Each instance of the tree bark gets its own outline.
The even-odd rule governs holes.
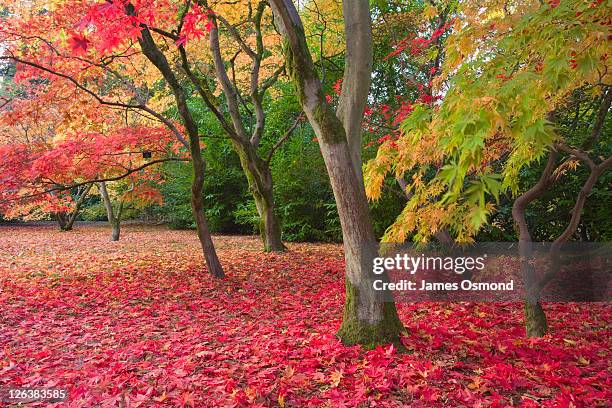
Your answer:
[[[59,229],[62,231],[67,231],[67,222],[68,224],[67,214],[63,213],[55,213],[55,218],[58,223]]]
[[[360,184],[363,184],[363,178],[361,152],[362,148],[362,128],[363,114],[367,103],[367,99],[370,89],[373,61],[372,26],[370,13],[369,2],[361,0],[354,1],[344,0],[343,5],[344,28],[346,43],[346,54],[342,86],[337,113],[338,118],[342,121],[346,134],[352,162]]]
[[[71,213],[56,213],[56,219],[58,222],[61,231],[70,231],[72,230],[77,217],[81,207],[84,201],[92,187],[93,183],[85,185],[82,189],[79,187],[77,194],[77,198],[75,202],[75,207]]]
[[[543,194],[552,183],[552,175],[556,165],[556,160],[558,155],[555,150],[550,150],[548,161],[544,169],[538,182],[532,187],[516,199],[512,208],[512,215],[518,229],[519,237],[519,254],[521,269],[527,291],[525,303],[525,325],[527,337],[541,337],[546,333],[547,327],[546,317],[540,303],[540,291],[538,287],[538,281],[532,261],[533,253],[533,243],[528,224],[526,219],[525,212],[528,205]]]
[[[264,246],[265,252],[281,252],[287,249],[282,242],[280,222],[275,210],[273,191],[273,184],[271,171],[268,163],[259,158],[255,150],[250,143],[241,144],[234,141],[234,146],[239,155],[242,168],[247,178],[250,190],[255,202],[259,217],[259,230]]]
[[[204,212],[203,189],[205,170],[205,165],[204,161],[200,156],[200,160],[195,159],[193,163],[194,171],[194,178],[192,184],[192,195],[191,199],[192,209],[195,218],[198,237],[203,251],[206,263],[211,274],[217,278],[221,278],[225,276],[222,266],[217,256]]]
[[[355,145],[361,143],[359,136],[363,110],[367,93],[359,92],[353,97],[346,96],[346,100],[338,117],[325,99],[321,83],[312,60],[299,15],[291,0],[270,0],[278,27],[286,42],[286,55],[288,70],[295,85],[298,98],[317,136],[333,190],[342,227],[346,266],[346,296],[343,320],[337,336],[346,344],[361,344],[367,347],[391,343],[402,347],[400,338],[403,328],[393,302],[385,301],[385,295],[373,289],[374,276],[372,272],[373,258],[378,255],[378,247],[374,234],[361,174],[361,163],[354,163]],[[369,5],[368,0],[359,0],[345,3],[345,7],[359,8],[345,16],[345,27],[362,27],[356,30],[347,30],[347,44],[371,47],[371,36],[362,31],[370,26]],[[372,62],[354,59],[359,53],[353,53],[346,61],[346,65],[355,64],[353,71],[362,73],[345,78],[343,93],[356,92],[364,87],[369,87],[370,75],[367,67]],[[359,132],[355,131],[347,138],[346,129],[356,128],[340,121],[339,117],[359,121]],[[388,280],[387,274],[381,274],[376,279]]]
[[[106,210],[107,214],[107,218],[112,230],[111,235],[111,241],[118,241],[120,237],[120,228],[121,218],[123,210],[123,200],[121,200],[118,206],[116,213],[113,207],[111,198],[106,187],[106,183],[101,181],[98,185],[101,194],[102,200]]]
[[[539,301],[533,302],[528,299],[525,301],[524,310],[526,335],[528,338],[541,337],[545,335],[547,331],[547,319],[544,311]]]

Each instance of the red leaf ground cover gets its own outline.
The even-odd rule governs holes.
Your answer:
[[[109,242],[107,228],[80,225],[72,232],[56,232],[51,226],[0,227],[0,387],[66,387],[70,398],[58,404],[35,403],[31,406],[104,407],[192,406],[197,407],[321,407],[480,407],[581,407],[608,406],[611,399],[610,320],[612,309],[609,304],[546,304],[552,334],[537,340],[524,339],[521,304],[420,303],[399,305],[400,314],[407,330],[404,341],[410,353],[400,355],[391,347],[366,351],[358,347],[343,347],[333,335],[340,325],[344,284],[341,246],[326,244],[289,244],[290,251],[281,255],[261,253],[258,238],[220,236],[215,239],[228,279],[214,282],[202,269],[203,262],[194,233],[135,225],[127,228],[120,242]]]

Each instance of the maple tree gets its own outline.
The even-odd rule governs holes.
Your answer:
[[[386,173],[401,177],[408,172],[413,177],[410,186],[413,195],[403,212],[387,232],[386,240],[401,242],[412,234],[417,241],[425,241],[440,227],[448,226],[460,242],[472,241],[474,236],[488,220],[500,195],[508,190],[515,198],[512,213],[519,230],[520,251],[524,261],[522,267],[526,281],[532,283],[533,291],[526,300],[525,315],[528,336],[542,336],[546,330],[546,319],[539,301],[539,293],[557,270],[560,246],[576,232],[585,201],[600,175],[612,165],[609,153],[598,159],[587,151],[606,141],[600,137],[610,102],[608,58],[605,40],[608,30],[605,24],[609,14],[604,2],[565,1],[546,4],[529,2],[510,11],[493,1],[483,12],[482,4],[463,3],[463,14],[454,34],[448,39],[443,73],[436,81],[439,87],[448,86],[441,105],[419,103],[403,121],[401,137],[382,144],[375,159],[367,165],[369,197],[377,198]],[[575,168],[579,161],[589,167],[590,173],[575,198],[568,226],[554,241],[551,250],[553,264],[544,276],[535,276],[531,265],[531,236],[525,216],[525,208],[567,172]],[[597,114],[591,133],[584,140],[573,140],[555,121],[555,117],[579,90],[596,96]],[[518,183],[521,170],[535,164],[543,157],[548,157],[548,163],[537,183],[520,192]],[[557,162],[559,152],[569,155]]]
[[[62,230],[70,230],[93,185],[93,180],[128,176],[140,186],[136,194],[143,198],[151,195],[152,188],[144,188],[143,180],[151,179],[152,169],[139,157],[144,149],[155,156],[153,164],[168,159],[173,152],[172,140],[166,132],[154,128],[147,132],[148,139],[143,140],[143,129],[136,127],[117,127],[116,123],[122,124],[121,117],[111,112],[100,121],[100,111],[94,112],[88,108],[87,101],[72,95],[63,95],[56,89],[44,93],[45,84],[24,88],[16,81],[18,88],[3,107],[0,122],[0,133],[3,176],[0,180],[0,198],[7,217],[27,216],[30,220],[51,212],[57,220]],[[131,171],[134,167],[140,167],[139,172]],[[83,128],[89,128],[92,132],[82,132]]]
[[[6,4],[9,14],[1,33],[8,49],[2,59],[9,59],[17,64],[19,77],[35,81],[49,81],[51,88],[59,88],[85,97],[100,106],[142,116],[149,126],[165,126],[190,153],[194,171],[194,178],[192,186],[192,206],[199,236],[209,272],[214,276],[223,276],[223,270],[216,255],[203,210],[202,186],[205,168],[197,126],[187,108],[184,92],[175,93],[175,99],[184,126],[180,126],[171,118],[159,112],[159,103],[150,92],[159,76],[151,78],[146,74],[157,67],[148,63],[147,53],[134,51],[135,43],[154,53],[161,53],[155,45],[152,50],[150,32],[144,23],[154,18],[157,9],[161,17],[169,16],[166,6],[172,9],[172,4],[143,4],[142,15],[135,17],[128,3],[92,3],[80,1],[57,2],[51,9],[45,4],[28,4],[25,10],[14,4]],[[170,71],[169,84],[178,85],[174,76]],[[97,26],[94,36],[88,31]],[[164,56],[159,62],[168,64]],[[41,10],[33,14],[31,10]]]
[[[160,178],[153,166],[166,161],[185,159],[171,154],[172,139],[164,129],[154,134],[150,128],[146,128],[147,138],[142,138],[142,129],[128,128],[119,133],[111,135],[89,134],[70,135],[64,140],[46,145],[37,142],[8,144],[0,147],[0,156],[3,160],[0,166],[4,175],[0,178],[0,201],[7,217],[15,217],[30,214],[35,217],[42,211],[55,214],[63,231],[71,229],[80,206],[95,182],[103,182],[129,178],[137,188],[131,192],[134,198],[139,197],[144,200],[154,200],[158,195],[152,183]],[[149,160],[143,159],[141,148],[158,157]],[[69,192],[77,190],[74,200]]]
[[[137,94],[142,106],[144,92],[149,93],[149,87],[143,92],[138,87],[163,78],[169,89],[158,91],[149,105],[155,108],[127,104],[126,108],[141,109],[168,125],[167,119],[163,119],[163,111],[173,104],[185,125],[187,133],[196,134],[197,128],[193,122],[194,113],[185,101],[196,93],[219,121],[239,156],[253,195],[260,218],[260,228],[265,250],[283,250],[280,226],[274,206],[272,177],[269,166],[272,154],[291,134],[301,117],[283,134],[273,135],[278,142],[262,153],[260,145],[265,133],[265,107],[268,90],[276,83],[283,71],[283,63],[274,57],[279,40],[272,27],[270,15],[264,2],[245,1],[240,7],[191,2],[158,2],[135,6],[125,2],[101,4],[80,2],[71,26],[58,18],[55,22],[60,28],[68,53],[62,57],[80,62],[88,61],[92,64],[84,68],[91,71],[107,71],[120,80],[119,95]],[[129,61],[147,75],[143,81],[135,76],[136,72],[122,64],[113,64],[115,59]],[[49,15],[32,19],[31,25],[40,26],[40,19],[48,23]],[[52,71],[64,75],[68,72],[64,66],[53,66]],[[61,15],[63,7],[70,7],[70,2],[65,2],[54,12]],[[35,38],[44,39],[48,46],[53,40],[38,33]],[[19,41],[28,42],[33,36],[20,35]],[[139,27],[151,34],[150,38],[140,35]],[[200,161],[195,152],[195,141],[189,140],[194,147],[193,161]],[[157,43],[166,41],[174,43],[168,48]],[[176,100],[176,92],[180,88],[182,96]],[[117,52],[122,48],[130,49],[128,53]],[[70,70],[78,66],[72,60]],[[196,163],[199,172],[205,166]],[[175,62],[183,72],[177,72]],[[138,42],[141,52],[136,51]],[[190,118],[184,116],[188,110]]]

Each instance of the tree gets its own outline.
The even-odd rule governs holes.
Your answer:
[[[385,302],[373,288],[371,268],[373,259],[377,254],[377,247],[362,180],[361,163],[361,124],[369,89],[372,61],[371,21],[368,0],[343,1],[346,47],[345,69],[339,106],[336,114],[327,102],[306,41],[304,30],[298,11],[291,0],[270,0],[276,23],[286,42],[286,60],[288,72],[295,86],[298,98],[317,136],[332,186],[342,227],[346,266],[346,296],[343,320],[338,335],[344,343],[370,346],[386,343],[400,344],[400,334],[403,329],[393,302]]]
[[[527,336],[542,336],[546,330],[546,319],[539,301],[540,292],[557,270],[560,245],[572,237],[578,226],[585,201],[598,179],[612,164],[612,159],[600,134],[610,105],[608,56],[605,44],[607,13],[606,4],[563,1],[548,4],[526,2],[510,10],[494,2],[484,9],[479,2],[463,2],[461,11],[463,20],[447,42],[444,72],[437,82],[438,88],[448,87],[441,106],[417,105],[402,125],[402,136],[397,140],[383,144],[369,166],[369,190],[375,192],[380,189],[382,175],[392,172],[397,176],[413,170],[413,197],[385,237],[393,242],[402,241],[412,234],[415,240],[427,241],[435,229],[448,226],[459,241],[470,242],[478,231],[486,224],[500,194],[508,192],[515,197],[512,213],[519,231],[519,249],[524,277],[531,289],[525,307]],[[547,273],[536,276],[531,264],[532,240],[525,214],[527,206],[542,194],[564,174],[575,169],[579,161],[589,166],[589,174],[574,199],[569,222],[561,234],[554,238],[551,250],[552,265]],[[574,93],[591,93],[598,106],[591,132],[581,140],[575,140],[559,125],[557,116],[570,104]],[[548,161],[540,179],[523,190],[519,189],[520,174],[546,156]],[[603,160],[590,153],[589,149],[605,152]],[[561,153],[567,155],[560,161],[556,161]]]
[[[138,40],[144,54],[159,71],[169,85],[175,98],[179,89],[185,102],[185,108],[180,107],[183,102],[177,102],[179,115],[185,120],[185,112],[191,110],[186,102],[192,91],[196,93],[219,121],[239,156],[260,216],[260,229],[265,251],[284,251],[281,236],[280,224],[274,209],[273,186],[269,164],[270,158],[277,146],[262,154],[258,151],[265,129],[264,99],[268,90],[278,79],[283,70],[282,66],[271,71],[268,77],[262,79],[262,73],[271,69],[263,64],[272,54],[265,44],[264,37],[270,29],[264,26],[264,20],[269,19],[265,12],[266,2],[260,2],[253,8],[250,2],[238,10],[248,9],[248,14],[235,24],[222,16],[222,10],[212,11],[206,2],[197,3],[187,2],[177,17],[173,29],[163,29],[152,24],[140,26],[149,33]],[[211,75],[205,70],[200,69],[202,56],[192,44],[205,34],[197,24],[207,20],[205,28],[208,32],[208,47],[212,56],[213,80],[223,91],[225,103],[216,97],[210,83]],[[241,67],[237,67],[236,60],[241,53],[245,54],[250,62],[250,73],[245,93],[237,80]],[[170,40],[176,44],[176,52],[165,52],[157,45],[154,34],[163,41]],[[176,61],[186,75],[185,82],[181,81],[180,75],[169,62]],[[249,40],[238,29],[246,25],[246,33],[251,32],[254,46],[249,45]],[[229,44],[230,38],[237,49],[227,61],[224,55],[233,48]],[[227,30],[225,41],[220,40],[220,24]],[[137,12],[132,5],[128,5],[127,13],[136,16]],[[161,22],[164,26],[171,25],[169,20]],[[286,136],[279,136],[279,142],[286,140]],[[290,126],[287,137],[296,126]],[[92,19],[97,18],[94,12]],[[193,113],[189,113],[193,120]]]
[[[204,178],[205,163],[202,157],[198,129],[186,105],[185,93],[168,64],[167,60],[155,43],[145,22],[156,16],[151,4],[142,4],[142,14],[137,16],[134,7],[127,3],[92,4],[80,1],[67,1],[55,4],[51,11],[46,6],[33,3],[22,9],[19,4],[6,3],[10,17],[0,32],[7,47],[6,53],[0,59],[14,61],[18,67],[18,75],[34,84],[42,82],[47,83],[53,88],[88,97],[99,105],[143,117],[149,123],[161,123],[189,150],[195,173],[192,188],[192,205],[199,238],[209,272],[216,277],[224,276],[223,270],[216,254],[203,211],[202,185]],[[150,89],[159,79],[159,72],[173,90],[174,98],[183,126],[181,130],[174,120],[154,109]],[[149,72],[152,66],[157,72],[152,81]],[[140,44],[142,52],[135,51],[135,43]],[[183,131],[187,134],[189,141],[184,138]],[[95,35],[90,32],[96,26]],[[173,5],[166,4],[171,10]]]
[[[107,181],[128,179],[133,187],[123,198],[147,202],[159,197],[158,191],[152,186],[152,182],[159,182],[159,175],[155,166],[166,161],[186,160],[177,155],[177,147],[169,133],[163,128],[159,129],[134,127],[119,129],[114,134],[86,133],[68,134],[64,140],[54,140],[39,142],[32,140],[25,142],[0,145],[0,155],[3,159],[0,168],[4,175],[0,180],[0,199],[5,215],[12,217],[23,216],[36,217],[49,212],[57,219],[61,229],[66,231],[71,229],[82,206],[94,183],[102,185]],[[152,156],[150,160],[143,157],[143,151]]]
[[[160,191],[152,186],[152,183],[158,184],[163,181],[158,171],[148,173],[149,177],[145,179],[141,177],[127,177],[119,181],[112,183],[109,189],[108,182],[102,181],[96,184],[101,197],[102,202],[106,211],[108,221],[111,227],[111,241],[118,241],[120,237],[122,218],[127,207],[131,205],[136,208],[154,204],[161,204],[162,199]]]
[[[270,151],[263,157],[257,152],[265,130],[265,121],[264,98],[268,89],[277,81],[284,68],[280,66],[264,80],[260,79],[262,64],[270,51],[265,45],[262,26],[266,5],[266,1],[260,1],[252,11],[251,3],[248,4],[249,14],[247,18],[251,31],[255,33],[255,47],[249,46],[234,24],[229,22],[219,14],[211,15],[210,47],[213,57],[216,78],[223,90],[233,129],[227,132],[240,159],[242,167],[247,177],[260,219],[259,229],[266,251],[283,251],[285,247],[281,240],[281,229],[279,219],[275,211],[272,174],[270,168],[270,160],[273,153],[286,138],[290,136],[301,117],[296,122]],[[239,46],[239,50],[246,54],[251,61],[251,68],[248,94],[255,117],[255,122],[249,135],[244,115],[252,122],[253,114],[245,105],[246,116],[242,113],[239,107],[242,100],[243,106],[246,99],[242,94],[235,78],[235,63],[231,60],[231,65],[234,81],[231,80],[226,70],[226,62],[223,57],[219,37],[219,23],[220,21]],[[216,110],[216,116],[220,119],[224,117]],[[224,122],[224,128],[230,130],[230,125]],[[206,93],[201,91],[201,97],[207,98]],[[190,73],[190,77],[195,79],[195,75]],[[204,88],[200,85],[198,89]]]

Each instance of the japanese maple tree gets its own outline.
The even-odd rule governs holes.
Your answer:
[[[523,273],[533,289],[525,305],[527,336],[542,336],[546,330],[546,320],[539,301],[540,290],[550,279],[549,273],[536,277],[529,262],[531,255],[531,236],[525,216],[526,207],[581,162],[589,168],[589,174],[575,200],[567,227],[553,242],[551,251],[553,262],[549,272],[555,273],[560,245],[571,237],[577,229],[585,201],[598,179],[612,164],[609,152],[598,158],[590,151],[598,146],[606,146],[601,130],[610,106],[609,31],[609,11],[604,2],[565,1],[544,3],[528,1],[509,9],[497,3],[464,2],[453,35],[448,39],[443,74],[433,84],[441,88],[448,79],[450,85],[440,105],[417,104],[402,125],[402,135],[396,140],[386,142],[380,147],[376,158],[368,164],[368,192],[375,197],[379,192],[385,175],[389,173],[402,177],[407,173],[412,173],[411,191],[413,195],[403,212],[386,234],[387,241],[400,242],[412,236],[417,241],[427,241],[435,230],[447,226],[459,242],[471,242],[494,210],[497,197],[507,192],[515,199],[512,214],[518,228]],[[592,95],[596,105],[590,108],[595,113],[591,132],[582,140],[573,139],[556,120],[556,116],[581,92]],[[524,169],[537,165],[543,159],[548,161],[538,182],[526,189],[519,189],[519,176]]]

